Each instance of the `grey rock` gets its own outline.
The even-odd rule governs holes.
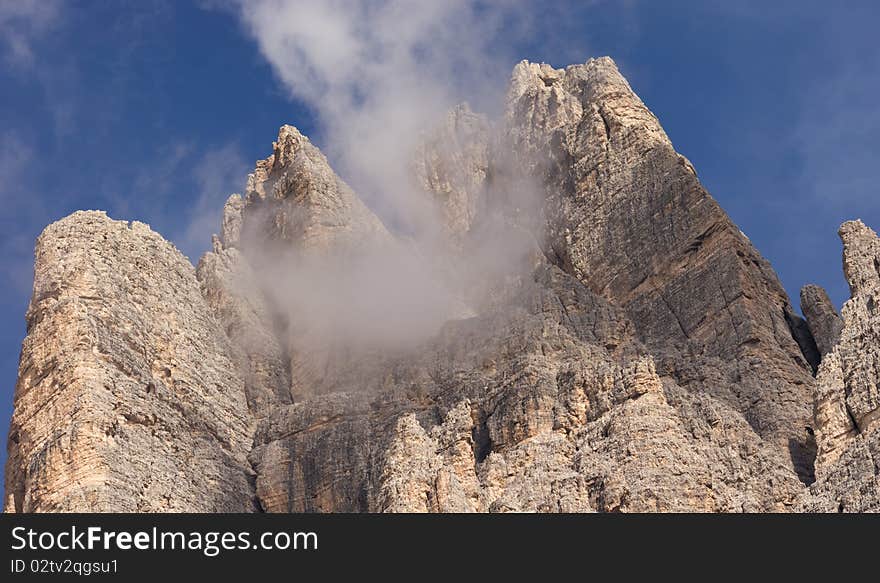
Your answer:
[[[697,397],[656,375],[652,360],[632,338],[633,328],[623,314],[554,266],[538,267],[531,282],[523,282],[518,295],[494,313],[451,323],[413,358],[401,358],[393,368],[394,386],[383,389],[323,396],[277,410],[261,422],[251,460],[258,474],[257,495],[266,511],[404,511],[408,512],[473,511],[729,511],[786,510],[796,502],[803,486],[787,465],[787,457],[762,439],[737,412],[709,396]],[[670,465],[683,471],[668,472]]]
[[[825,355],[832,351],[839,341],[843,326],[843,321],[831,301],[826,291],[818,285],[807,285],[802,288],[800,296],[801,308],[808,324],[812,336],[821,355]]]
[[[845,324],[838,350],[846,389],[846,403],[861,433],[871,432],[880,422],[880,350],[880,260],[880,240],[875,232],[860,221],[853,221],[844,224],[839,231],[844,244],[844,272],[850,285],[852,297],[844,305],[842,311]]]
[[[377,238],[383,239],[391,237],[382,223],[332,170],[325,156],[304,136],[294,127],[287,125],[281,128],[271,156],[258,162],[254,172],[248,178],[244,202],[240,209],[233,210],[238,204],[232,199],[232,215],[241,212],[242,219],[230,219],[231,223],[241,222],[239,233],[240,244],[254,248],[267,240],[286,243],[288,247],[315,253],[328,253],[353,248]],[[262,252],[267,245],[258,246]]]
[[[818,450],[816,462],[816,480],[803,504],[804,511],[859,512],[880,510],[880,434],[878,430],[880,415],[880,317],[876,304],[880,287],[880,241],[875,232],[858,220],[844,223],[839,232],[844,244],[844,271],[850,286],[852,297],[842,306],[843,328],[836,346],[823,360],[818,373],[815,400],[815,427]]]
[[[759,433],[792,452],[793,466],[808,480],[812,458],[805,427],[810,424],[811,369],[789,326],[791,307],[786,294],[771,267],[700,184],[691,164],[675,151],[656,118],[639,99],[608,57],[559,70],[522,61],[512,75],[504,133],[522,167],[531,163],[544,182],[545,251],[552,260],[596,292],[624,309],[636,326],[638,335],[654,354],[659,369],[690,389],[711,394],[738,409]]]
[[[381,222],[333,171],[324,155],[293,126],[283,126],[273,147],[272,156],[258,162],[254,172],[249,176],[243,205],[230,198],[223,224],[240,225],[234,229],[243,259],[236,264],[260,277],[238,277],[238,294],[261,298],[266,307],[259,309],[273,324],[258,331],[259,325],[241,336],[232,335],[233,343],[247,348],[255,345],[252,337],[265,333],[276,338],[275,343],[284,354],[284,370],[272,358],[273,387],[264,392],[282,395],[285,391],[293,400],[337,388],[347,379],[360,378],[360,366],[373,367],[371,357],[353,358],[349,347],[337,347],[332,333],[323,329],[323,318],[312,318],[312,314],[290,310],[301,304],[289,302],[286,296],[290,291],[282,282],[285,277],[290,288],[305,289],[309,284],[295,280],[328,274],[323,286],[343,285],[342,276],[363,257],[391,251],[397,244]],[[273,384],[285,375],[290,383],[287,392]],[[227,286],[220,277],[208,289]],[[265,345],[256,342],[257,350],[263,350]],[[322,286],[316,281],[312,284],[317,290]],[[290,402],[286,396],[277,403]],[[321,298],[311,298],[318,304]]]
[[[441,125],[425,138],[418,148],[414,157],[413,172],[422,187],[434,197],[436,203],[440,206],[443,225],[448,228],[452,237],[460,237],[470,230],[480,209],[485,202],[485,191],[489,166],[489,151],[490,129],[487,117],[473,113],[467,104],[461,104],[449,113]]]
[[[822,355],[806,319],[796,314],[792,308],[786,307],[784,314],[788,327],[804,358],[809,365],[815,375],[821,361]]]
[[[279,404],[288,404],[292,402],[289,358],[278,337],[273,323],[274,317],[268,300],[261,291],[253,286],[255,276],[249,264],[236,247],[218,248],[202,256],[196,271],[203,296],[231,343],[238,369],[244,381],[244,388],[250,411],[260,417],[265,410]],[[224,227],[228,224],[224,214]]]
[[[241,196],[237,194],[233,194],[228,199],[224,206],[222,218],[221,231],[221,241],[223,246],[227,248],[239,247],[243,220],[244,201]]]

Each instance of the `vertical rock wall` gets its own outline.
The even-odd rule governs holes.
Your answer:
[[[191,263],[145,224],[110,220],[103,212],[79,212],[49,226],[39,238],[36,250],[34,291],[27,314],[28,332],[22,350],[6,468],[5,510],[11,512],[76,511],[82,512],[245,511],[253,509],[252,471],[245,458],[252,441],[252,426],[240,376],[232,359],[229,341],[202,297]]]

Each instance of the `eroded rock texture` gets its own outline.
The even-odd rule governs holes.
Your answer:
[[[880,241],[875,232],[859,221],[844,223],[839,232],[844,244],[844,271],[849,283],[852,297],[842,306],[843,328],[836,346],[823,358],[817,377],[815,414],[818,451],[816,462],[816,481],[805,503],[806,510],[862,512],[880,510],[880,434],[877,427],[880,416],[880,312],[877,305],[880,300]]]
[[[415,185],[441,222],[430,243],[443,254],[426,272],[464,282],[432,333],[406,342],[386,343],[385,324],[415,320],[424,306],[392,295],[381,322],[366,321],[366,337],[335,326],[337,317],[359,317],[357,288],[328,315],[308,292],[314,288],[332,293],[352,287],[351,270],[394,264],[384,277],[404,277],[426,249],[388,228],[332,170],[325,157],[296,128],[282,126],[271,156],[257,163],[244,196],[229,197],[214,245],[194,271],[174,249],[142,225],[115,222],[98,213],[78,213],[46,229],[37,248],[37,273],[16,399],[6,477],[9,510],[214,510],[419,512],[760,511],[872,509],[878,411],[875,299],[880,288],[876,237],[862,224],[845,224],[846,270],[854,292],[840,323],[826,295],[811,288],[801,297],[807,323],[796,315],[773,270],[700,184],[690,163],[675,151],[656,118],[633,92],[610,58],[560,69],[524,62],[514,68],[504,117],[496,125],[462,105],[426,137],[409,162]],[[432,289],[399,284],[388,292]]]
[[[673,149],[653,115],[640,102],[608,58],[559,71],[525,62],[514,70],[505,121],[495,135],[486,135],[485,121],[463,107],[455,110],[437,132],[428,136],[415,168],[463,247],[501,214],[518,228],[531,229],[540,250],[530,276],[506,283],[474,317],[450,321],[436,338],[413,353],[398,355],[350,390],[280,408],[262,420],[251,458],[258,474],[257,494],[267,511],[707,510],[711,511],[784,510],[796,503],[804,481],[812,478],[811,369],[796,340],[796,318],[773,271],[697,182],[692,169]]]
[[[335,394],[279,409],[261,422],[251,459],[258,474],[257,495],[267,511],[697,511],[785,510],[794,503],[802,487],[783,454],[764,442],[740,415],[710,395],[694,395],[657,375],[652,358],[634,342],[632,325],[620,311],[554,266],[542,265],[516,298],[498,312],[448,324],[437,338],[416,357],[403,357],[392,369],[394,385],[371,396],[362,392]]]
[[[252,440],[251,422],[240,376],[232,359],[230,344],[201,294],[191,263],[145,224],[110,220],[103,212],[78,212],[46,228],[37,243],[34,290],[27,316],[28,334],[23,346],[10,433],[6,475],[5,510],[12,512],[61,511],[107,512],[112,511],[246,511],[253,508],[252,471],[246,459]]]
[[[588,287],[623,308],[636,326],[638,335],[657,357],[658,369],[692,390],[709,393],[736,408],[761,435],[792,449],[795,468],[806,478],[812,460],[805,429],[810,423],[811,371],[791,329],[795,316],[775,273],[697,180],[692,164],[676,152],[653,114],[639,100],[610,59],[604,58],[561,70],[523,62],[514,69],[505,127],[516,153],[526,160],[542,160],[546,189],[546,245],[548,255]]]
[[[831,352],[838,343],[844,325],[842,319],[833,305],[826,291],[821,287],[814,285],[807,285],[802,288],[800,298],[802,311],[807,322],[818,351],[822,357]]]

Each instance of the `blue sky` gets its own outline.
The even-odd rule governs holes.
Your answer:
[[[149,0],[106,2],[0,0],[0,252],[3,258],[0,352],[0,420],[3,454],[30,289],[34,239],[45,225],[79,209],[105,209],[113,218],[142,220],[177,244],[193,261],[207,248],[225,196],[240,189],[254,160],[267,156],[279,125],[291,122],[323,146],[328,138],[320,116],[297,89],[298,77],[285,72],[247,16],[248,1],[242,9],[221,0],[196,2]],[[704,184],[774,266],[792,298],[804,283],[823,284],[839,306],[847,296],[836,229],[843,220],[859,217],[875,228],[880,227],[879,166],[880,114],[876,106],[880,80],[880,49],[875,30],[880,8],[877,2],[594,0],[590,2],[535,3],[533,10],[517,11],[494,32],[488,47],[500,65],[491,76],[501,85],[515,62],[523,58],[561,66],[601,55],[612,55],[639,95],[657,115],[678,150],[693,162]],[[475,100],[463,86],[460,98]]]

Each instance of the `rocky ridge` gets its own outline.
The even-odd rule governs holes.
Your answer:
[[[293,126],[282,126],[271,156],[257,163],[244,196],[233,195],[226,203],[219,237],[194,271],[184,257],[144,225],[112,221],[100,213],[77,213],[47,228],[37,244],[35,285],[22,355],[6,472],[7,511],[81,510],[330,512],[677,511],[741,512],[871,510],[877,509],[878,327],[876,299],[880,286],[880,242],[861,222],[843,225],[844,267],[853,295],[839,317],[821,288],[804,288],[799,319],[771,267],[700,184],[692,165],[676,152],[658,121],[607,57],[560,69],[522,61],[513,71],[504,119],[494,125],[465,106],[455,109],[414,155],[412,173],[442,217],[452,259],[476,256],[499,233],[515,232],[515,260],[503,269],[481,264],[482,281],[429,339],[402,348],[378,349],[332,331],[290,307],[272,281],[311,277],[313,265],[356,265],[367,254],[390,254],[404,262],[416,251],[389,230],[335,173],[319,150]]]

